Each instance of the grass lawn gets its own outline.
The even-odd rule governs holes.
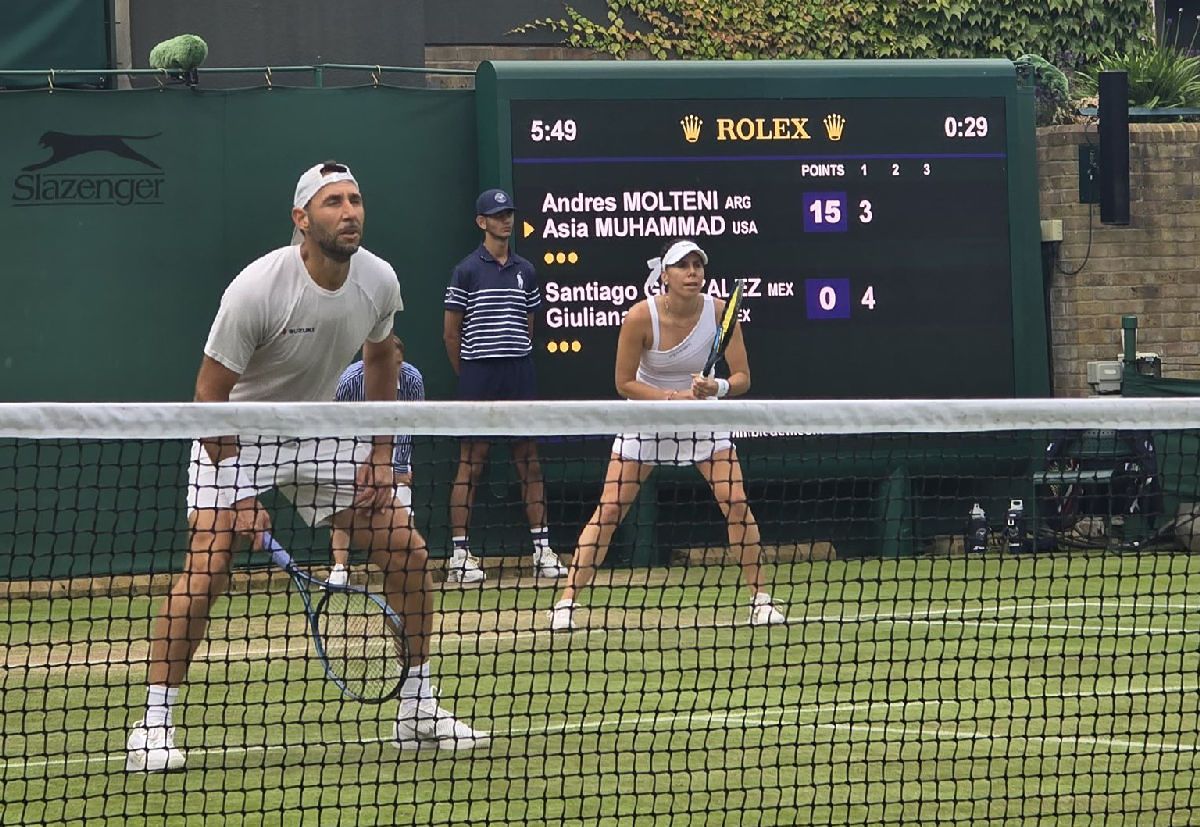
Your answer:
[[[1200,823],[1200,559],[1182,555],[1078,555],[826,561],[775,566],[773,593],[793,621],[783,628],[751,629],[735,566],[609,573],[587,596],[581,631],[562,637],[546,631],[553,590],[524,581],[438,594],[441,630],[433,663],[444,704],[495,736],[491,746],[471,753],[399,753],[387,743],[396,703],[374,707],[344,702],[309,655],[298,597],[284,593],[239,592],[222,602],[184,692],[179,737],[189,756],[186,772],[148,776],[123,773],[126,728],[140,716],[145,694],[145,638],[156,598],[132,597],[0,599],[0,710],[0,824],[355,824],[454,825],[595,824],[1183,825]]]

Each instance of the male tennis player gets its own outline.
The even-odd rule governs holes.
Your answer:
[[[439,707],[430,680],[427,658],[432,621],[432,595],[425,542],[411,524],[407,509],[394,507],[391,437],[362,441],[208,436],[194,443],[189,468],[188,508],[191,537],[185,568],[163,603],[152,629],[147,710],[128,737],[126,770],[159,771],[183,768],[186,758],[174,741],[173,708],[195,652],[204,636],[213,601],[227,590],[235,538],[252,541],[257,548],[270,521],[257,495],[277,487],[310,525],[329,523],[350,533],[351,542],[382,570],[388,603],[404,618],[410,637],[410,676],[404,685],[394,735],[402,750],[426,747],[469,748],[487,739]],[[356,181],[347,166],[329,162],[312,167],[297,180],[291,216],[300,244],[277,249],[247,266],[226,289],[207,341],[196,384],[195,401],[321,401],[331,399],[341,370],[362,347],[368,399],[395,398],[395,355],[391,335],[394,313],[403,308],[395,271],[388,263],[361,247],[365,207]]]
[[[739,324],[724,355],[731,372],[728,379],[707,377],[702,372],[716,334],[724,303],[703,292],[708,255],[692,240],[677,240],[666,244],[660,257],[647,262],[652,272],[661,277],[663,291],[633,306],[621,324],[614,377],[618,393],[627,399],[676,400],[719,398],[744,394],[750,387],[748,359]],[[741,466],[729,433],[624,434],[615,439],[598,508],[580,534],[563,593],[551,612],[552,631],[569,631],[575,628],[572,617],[577,596],[589,584],[607,552],[616,529],[635,500],[639,490],[656,465],[692,465],[701,473],[727,520],[729,546],[739,560],[751,600],[751,625],[783,624],[786,620],[762,585],[759,530],[745,494]]]
[[[456,265],[444,298],[444,341],[450,362],[458,378],[458,397],[463,400],[483,401],[536,399],[536,384],[532,354],[532,335],[535,312],[542,300],[534,265],[509,249],[514,220],[514,203],[502,189],[489,189],[476,198],[476,224],[483,233],[483,243]],[[447,582],[480,583],[486,576],[470,549],[468,534],[473,499],[490,449],[489,441],[465,437],[460,444],[460,457],[450,497],[450,520],[453,548],[447,568]],[[532,563],[536,577],[559,578],[567,573],[549,544],[543,479],[535,440],[518,438],[509,443],[522,488],[532,539]]]
[[[396,435],[393,462],[395,500],[402,506],[411,511],[412,497],[412,435]],[[397,365],[397,377],[396,400],[401,401],[423,401],[425,397],[423,377],[419,370],[405,359],[405,345],[399,337],[393,335],[391,339],[394,345]],[[331,533],[333,567],[327,581],[333,585],[346,585],[349,576],[350,538],[346,530],[334,527]],[[366,401],[365,369],[364,362],[359,360],[347,367],[340,376],[334,398],[338,401]]]

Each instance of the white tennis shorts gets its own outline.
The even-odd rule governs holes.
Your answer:
[[[623,434],[616,437],[611,451],[623,459],[656,465],[689,465],[709,460],[715,453],[732,448],[731,432],[702,432],[698,433],[661,433]]]
[[[355,495],[355,479],[358,466],[369,457],[372,441],[328,438],[277,440],[265,438],[257,442],[243,439],[238,464],[244,483],[241,494],[248,488],[259,494],[276,487],[293,505],[303,520],[311,526],[323,525],[334,514],[351,506]],[[221,503],[210,458],[199,441],[193,441],[189,466],[187,504],[189,513],[197,509],[218,507]]]

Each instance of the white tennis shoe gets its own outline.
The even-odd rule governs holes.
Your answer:
[[[750,620],[750,625],[755,626],[779,625],[788,623],[786,616],[774,606],[769,595],[763,591],[755,595],[751,609]]]
[[[404,751],[428,749],[451,750],[467,750],[488,745],[490,741],[490,733],[475,730],[457,719],[448,711],[440,707],[436,698],[402,698],[398,715],[394,727],[393,745]]]
[[[532,556],[532,563],[536,576],[542,578],[560,578],[567,575],[568,569],[560,560],[555,552],[548,547],[535,549]]]
[[[157,726],[153,727],[146,727],[143,721],[139,721],[130,733],[127,743],[127,758],[125,768],[127,772],[159,772],[183,769],[186,761],[185,753],[175,746],[174,738],[175,732],[174,727]]]
[[[455,548],[447,564],[447,582],[467,585],[481,583],[487,578],[478,559],[464,549]]]
[[[343,564],[335,564],[332,569],[327,579],[328,584],[334,586],[345,586],[348,582],[348,570]]]
[[[571,600],[564,599],[556,603],[550,612],[551,618],[551,622],[550,627],[552,632],[568,632],[573,631],[576,627],[572,618],[572,613],[575,608],[575,603]]]

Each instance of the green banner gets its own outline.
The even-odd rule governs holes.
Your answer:
[[[7,251],[5,301],[0,304],[0,395],[3,401],[139,401],[191,399],[203,343],[225,287],[247,263],[290,240],[291,193],[302,170],[329,157],[350,164],[359,180],[367,207],[365,246],[394,263],[409,311],[399,316],[396,329],[408,344],[408,358],[424,372],[430,398],[447,398],[453,383],[441,340],[442,297],[452,265],[478,242],[471,209],[476,191],[474,107],[471,92],[366,87],[350,89],[261,89],[223,92],[163,91],[26,93],[0,97],[0,236]],[[168,570],[172,561],[156,556],[182,550],[184,449],[179,443],[20,444],[0,442],[0,579]]]
[[[0,395],[4,401],[110,401],[178,400],[190,398],[204,340],[225,286],[249,261],[289,241],[291,196],[298,175],[314,162],[333,157],[352,165],[367,202],[366,246],[395,264],[409,308],[439,307],[451,266],[478,241],[470,213],[475,187],[473,112],[470,93],[386,88],[286,89],[199,93],[184,90],[14,95],[0,99],[0,207],[5,215],[0,234],[10,251],[6,302],[0,304]],[[451,377],[442,349],[440,320],[416,311],[400,318],[400,330],[436,395],[449,390]]]

